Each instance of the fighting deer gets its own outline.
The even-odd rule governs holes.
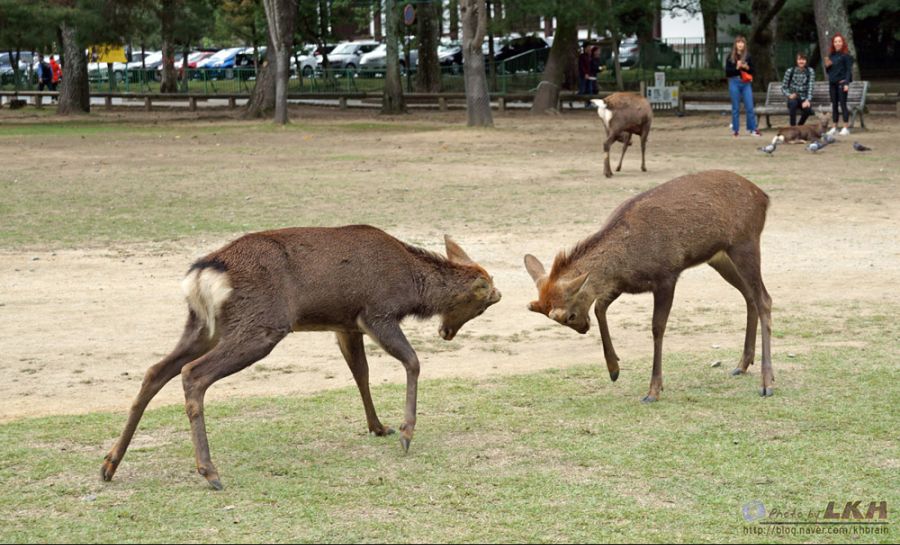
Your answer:
[[[407,244],[371,226],[350,226],[337,228],[295,228],[247,234],[192,264],[182,283],[189,309],[186,325],[177,348],[147,371],[139,393],[132,406],[123,433],[102,464],[102,479],[110,481],[123,457],[147,404],[168,381],[181,374],[198,471],[216,489],[223,488],[217,470],[211,461],[204,419],[204,394],[213,383],[249,366],[267,355],[291,331],[333,331],[362,396],[369,432],[382,437],[394,432],[382,424],[376,413],[369,390],[368,367],[363,341],[364,333],[405,366],[407,378],[405,417],[400,436],[403,451],[408,451],[415,427],[419,358],[399,327],[403,318],[441,316],[440,336],[449,342],[465,324],[501,299],[491,277],[451,239],[445,236],[446,257]]]
[[[616,170],[620,172],[625,153],[631,144],[632,135],[640,135],[642,159],[641,170],[646,172],[645,159],[645,148],[653,118],[652,109],[646,98],[634,93],[619,92],[610,95],[604,99],[594,99],[590,101],[597,106],[597,111],[606,131],[607,137],[603,147],[605,154],[604,173],[607,178],[612,177],[613,173],[610,167],[610,151],[613,143],[617,141],[623,144],[622,154]]]
[[[804,143],[818,140],[828,129],[830,120],[827,112],[817,109],[814,113],[818,123],[813,123],[779,128],[777,133],[772,142],[773,144],[790,143]]]
[[[746,334],[742,360],[732,374],[741,376],[753,364],[757,322],[762,324],[762,396],[772,396],[774,379],[771,366],[770,343],[771,300],[763,283],[760,267],[760,236],[763,229],[769,200],[763,191],[745,178],[729,171],[707,171],[673,179],[626,201],[614,210],[600,231],[580,242],[571,250],[557,255],[548,275],[539,260],[531,254],[525,256],[525,267],[536,284],[540,296],[527,307],[583,334],[590,329],[589,309],[592,303],[599,326],[604,354],[611,380],[616,381],[619,374],[618,358],[611,342],[606,316],[607,307],[622,293],[653,292],[652,332],[654,343],[653,368],[649,391],[643,402],[657,401],[663,388],[661,368],[662,342],[677,280],[682,270],[706,262],[745,297],[747,309]]]

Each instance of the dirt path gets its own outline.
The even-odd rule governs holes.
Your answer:
[[[116,244],[113,248],[0,250],[0,368],[0,422],[28,416],[108,410],[125,411],[137,391],[145,369],[175,345],[186,313],[178,282],[190,261],[228,240],[225,236],[187,239],[161,244]],[[799,163],[785,162],[750,153],[725,138],[726,118],[659,119],[648,159],[649,174],[642,177],[635,154],[627,157],[625,171],[610,183],[597,176],[602,167],[595,151],[585,154],[585,184],[619,183],[645,186],[706,166],[753,170],[754,178],[774,200],[763,241],[764,276],[775,304],[774,321],[787,314],[825,320],[840,316],[849,305],[853,312],[869,312],[884,304],[900,304],[900,201],[897,197],[898,123],[888,118],[875,120],[866,141],[882,153],[893,152],[893,170],[887,172],[880,162],[853,162],[855,157],[824,156],[812,164],[799,148],[789,149]],[[490,271],[505,297],[481,318],[467,325],[456,339],[448,343],[437,337],[437,321],[409,322],[406,329],[423,362],[422,378],[480,377],[594,362],[605,376],[598,332],[580,336],[524,309],[535,289],[520,262],[527,251],[549,261],[553,253],[598,229],[600,220],[574,223],[568,218],[544,218],[530,228],[508,231],[500,217],[496,227],[477,230],[457,224],[464,249]],[[731,368],[742,344],[745,313],[742,297],[706,266],[687,271],[679,284],[666,341],[666,351],[704,352],[721,346],[722,373]],[[234,396],[302,394],[354,384],[330,333],[305,333],[288,336],[267,359],[211,388],[208,398],[213,401]],[[486,133],[480,142],[489,150],[502,147],[510,129],[517,129],[517,155],[496,166],[501,171],[553,168],[559,173],[571,165],[569,157],[556,157],[547,150],[580,144],[579,133],[596,140],[598,128],[590,117],[562,116],[563,129],[547,142],[542,130],[549,121],[515,116],[497,121],[502,130]],[[649,377],[651,295],[625,296],[610,308],[610,329],[622,362],[622,387],[643,390]],[[372,384],[405,381],[401,365],[368,342]],[[471,133],[454,129],[416,136],[424,146],[439,139],[442,145],[464,144]],[[774,343],[775,370],[790,365],[784,354],[808,350],[801,339],[790,338]],[[153,406],[182,402],[181,385],[175,380],[154,401]],[[424,234],[412,224],[390,231],[402,239],[425,240]],[[485,164],[460,164],[456,176],[479,175]],[[782,172],[796,184],[766,182]],[[709,146],[703,159],[697,156],[697,146]],[[442,250],[435,235],[430,249]],[[708,368],[709,361],[697,361],[698,369]],[[26,152],[12,163],[30,160]],[[815,163],[828,174],[817,176]],[[872,184],[856,180],[869,175]],[[854,342],[837,336],[833,342]]]

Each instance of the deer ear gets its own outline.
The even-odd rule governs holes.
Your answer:
[[[546,275],[545,269],[541,262],[534,256],[530,254],[526,254],[524,258],[525,267],[528,272],[537,285]]]
[[[475,263],[456,242],[451,239],[448,234],[444,236],[447,256],[450,261],[460,264],[473,265]]]
[[[567,293],[572,295],[576,295],[583,290],[583,288],[587,285],[587,281],[590,273],[585,273],[569,282],[566,288]]]

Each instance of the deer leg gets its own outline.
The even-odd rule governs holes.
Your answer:
[[[217,471],[210,458],[209,447],[204,418],[204,399],[206,391],[214,382],[242,370],[269,354],[276,344],[289,332],[261,327],[254,330],[223,336],[218,345],[209,352],[184,367],[181,372],[185,396],[185,409],[190,422],[198,472],[205,477],[212,487],[218,490],[223,488]]]
[[[641,136],[641,149],[642,159],[641,170],[646,173],[647,170],[645,164],[645,150],[650,128],[649,125],[643,128]]]
[[[755,301],[760,321],[762,340],[762,361],[761,365],[762,383],[760,394],[765,397],[772,396],[774,392],[774,376],[771,361],[771,299],[764,285],[761,275],[761,263],[759,241],[755,240],[730,248],[727,253],[745,281]]]
[[[608,136],[608,137],[604,143],[605,160],[604,165],[604,174],[606,178],[612,177],[613,174],[610,165],[610,157],[609,157],[612,144],[617,140],[614,134]]]
[[[612,344],[606,317],[606,311],[608,307],[616,298],[611,299],[613,300],[601,302],[599,299],[595,304],[595,315],[597,319],[601,335],[602,344],[605,358],[611,380],[615,382],[619,375],[619,359]]]
[[[393,429],[383,426],[377,416],[371,396],[369,386],[369,371],[362,337],[360,333],[337,332],[337,337],[340,349],[352,373],[362,397],[369,431],[377,436],[386,436],[394,433]]]
[[[742,358],[739,366],[732,371],[732,375],[738,376],[746,373],[749,367],[754,362],[757,327],[759,319],[754,296],[732,261],[725,253],[719,252],[707,263],[712,267],[730,284],[740,291],[745,299],[747,310],[747,319],[745,341]]]
[[[622,153],[620,157],[620,160],[616,169],[616,172],[619,172],[621,169],[625,153],[630,145],[631,143],[632,134],[628,133],[623,143],[623,148]]]
[[[209,339],[203,326],[199,322],[195,314],[191,312],[180,341],[171,353],[146,371],[140,390],[131,407],[126,425],[118,441],[105,457],[101,470],[101,476],[104,481],[110,481],[115,473],[119,464],[123,458],[147,405],[163,386],[180,373],[183,366],[206,353],[210,348],[213,341]]]
[[[652,320],[652,330],[654,342],[653,370],[648,395],[641,400],[646,403],[653,402],[658,400],[663,389],[661,365],[662,351],[662,343],[665,330],[674,295],[674,280],[659,285],[654,292],[654,308]]]
[[[394,321],[376,320],[369,321],[359,317],[357,324],[389,354],[400,361],[404,365],[407,375],[407,391],[404,423],[401,427],[400,442],[406,453],[413,437],[416,420],[417,392],[417,385],[420,368],[419,360],[416,353],[407,340],[398,323]]]

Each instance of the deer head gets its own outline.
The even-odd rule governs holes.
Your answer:
[[[582,334],[586,334],[590,328],[589,309],[594,300],[588,280],[590,273],[584,273],[570,279],[559,278],[559,257],[554,263],[553,270],[549,276],[540,261],[529,253],[525,258],[525,266],[538,288],[539,299],[528,304],[529,310],[543,314],[555,321],[569,327]]]
[[[470,320],[480,315],[490,306],[500,301],[502,293],[493,286],[493,280],[484,269],[472,260],[459,245],[449,237],[445,235],[445,243],[448,260],[452,263],[466,267],[473,274],[471,279],[463,290],[452,295],[452,300],[447,310],[441,313],[441,324],[438,332],[444,340],[452,340],[463,325]]]

